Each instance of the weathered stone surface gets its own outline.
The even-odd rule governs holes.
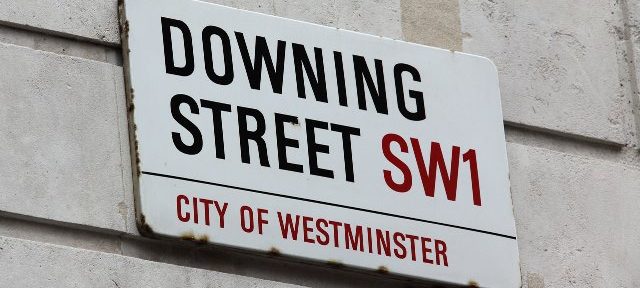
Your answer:
[[[0,281],[0,286],[5,287],[231,287],[303,287],[288,284],[212,271],[184,267],[148,261],[120,255],[61,246],[5,237],[0,237],[0,262],[2,266]]]
[[[17,219],[0,212],[0,237],[9,237],[36,241],[45,243],[61,245],[84,249],[121,254],[121,242],[119,237],[93,231],[89,231],[84,227],[74,228],[55,225],[49,221],[35,222],[33,218]]]
[[[460,13],[458,0],[432,0],[428,1],[420,0],[401,0],[402,24],[402,28],[404,40],[421,44],[443,48],[458,51],[462,50],[462,37],[460,27]]]
[[[329,26],[398,39],[402,39],[400,0],[387,0],[365,1],[361,0],[353,1],[336,1],[324,0],[320,1],[308,0],[280,0],[274,2],[275,9],[273,14],[282,17],[310,22]]]
[[[490,57],[496,64],[499,71],[505,119],[513,123],[621,144],[628,144],[634,141],[633,122],[628,103],[630,99],[628,91],[625,87],[628,67],[627,61],[620,61],[622,47],[616,30],[623,24],[618,1],[590,1],[579,5],[570,1],[519,0],[515,1],[493,0],[476,1],[464,0],[460,2],[463,51]]]
[[[0,0],[0,22],[4,22],[10,25],[33,29],[44,30],[79,38],[87,39],[113,45],[119,43],[119,32],[117,22],[117,0],[106,1],[98,0],[89,1],[81,0],[64,0],[60,1],[40,0],[17,1],[13,0]]]
[[[120,41],[118,22],[117,0],[99,1],[65,0],[61,1],[47,1],[43,0],[27,1],[0,0],[0,21],[8,25],[31,29],[42,30],[77,38],[81,38],[110,45],[119,45]],[[400,0],[352,1],[310,1],[306,0],[296,1],[280,0],[276,1],[256,0],[250,1],[228,0],[206,0],[209,2],[246,10],[269,14],[321,24],[399,39],[403,37],[400,22]]]
[[[636,246],[640,241],[640,234],[638,228],[640,193],[640,170],[635,167],[511,143],[508,148],[510,163],[511,187],[516,220],[524,287],[639,287],[640,283],[640,251]]]
[[[122,62],[121,49],[115,47],[111,47],[98,43],[91,43],[86,41],[70,39],[65,37],[51,35],[27,30],[23,29],[5,26],[0,25],[0,43],[11,44],[27,47],[36,50],[51,52],[62,55],[73,56],[93,60],[109,63],[122,66]]]
[[[110,64],[34,50],[18,46],[0,44],[0,59],[3,77],[0,84],[0,145],[5,151],[0,157],[0,210],[23,215],[120,231],[126,231],[126,218],[132,207],[129,199],[131,191],[126,173],[129,164],[128,139],[121,129],[125,131],[124,98],[122,68]]]
[[[635,1],[624,0],[620,2],[625,23],[625,25],[616,30],[626,47],[626,49],[623,54],[623,61],[630,65],[628,86],[632,96],[629,105],[633,109],[635,117],[635,129],[636,142],[640,147],[640,64],[637,62],[640,61],[640,1]]]
[[[204,0],[204,2],[208,2],[212,3],[240,9],[268,14],[274,14],[274,1],[270,0]]]

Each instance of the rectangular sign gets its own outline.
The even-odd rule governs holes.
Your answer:
[[[137,216],[140,230],[146,236],[180,238],[261,251],[451,283],[498,287],[520,287],[520,271],[496,67],[486,58],[195,1],[155,0],[124,0],[121,17],[135,167]]]

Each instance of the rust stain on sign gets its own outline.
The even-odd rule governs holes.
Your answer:
[[[281,254],[280,250],[279,249],[275,247],[271,247],[269,251],[266,253],[270,256],[280,256]]]
[[[138,223],[137,224],[139,232],[144,236],[152,238],[156,238],[155,234],[151,226],[146,223],[144,214],[140,214]]]
[[[473,280],[469,280],[468,285],[468,287],[480,287],[477,281]]]
[[[209,236],[207,234],[195,235],[193,231],[189,231],[185,232],[180,235],[180,239],[187,241],[190,241],[199,244],[206,244],[210,242],[209,240]]]
[[[389,273],[389,269],[386,266],[382,265],[381,266],[380,265],[376,271],[379,273],[383,274],[387,274]]]
[[[344,268],[344,264],[341,261],[333,259],[328,259],[326,263],[330,266],[334,268],[335,268],[339,269]]]

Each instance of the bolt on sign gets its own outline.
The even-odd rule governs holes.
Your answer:
[[[138,227],[144,235],[165,238],[180,238],[254,250],[444,282],[495,287],[520,287],[520,277],[517,242],[510,193],[506,149],[496,67],[487,58],[189,0],[125,0],[120,7],[134,158],[136,204]]]

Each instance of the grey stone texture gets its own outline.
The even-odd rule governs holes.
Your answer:
[[[397,39],[402,39],[402,29],[400,21],[400,4],[398,0],[378,0],[374,1],[360,0],[355,1],[309,0],[298,0],[292,1],[280,0],[274,2],[274,11],[273,15],[325,25],[345,29]]]
[[[126,220],[133,206],[126,199],[131,193],[127,134],[121,133],[126,127],[122,68],[111,64],[39,51],[9,44],[0,44],[0,60],[3,76],[0,82],[0,127],[0,146],[7,152],[0,155],[0,210],[13,213],[119,231],[126,231]]]
[[[636,143],[634,120],[629,103],[631,97],[625,83],[628,77],[629,62],[624,59],[625,45],[620,41],[618,31],[623,26],[622,9],[619,1],[603,1],[597,0],[578,3],[573,1],[521,0],[512,1],[498,0],[460,0],[460,15],[463,39],[463,51],[490,57],[498,67],[500,78],[505,120],[515,124],[624,145]]]
[[[427,1],[421,0],[401,0],[402,27],[404,40],[411,42],[458,51],[462,51],[462,42],[460,22],[460,12],[458,0],[431,0]]]
[[[265,288],[276,287],[304,287],[289,284],[205,270],[160,263],[114,254],[68,247],[6,237],[0,237],[0,263],[3,263],[0,280],[0,287],[110,287],[214,287],[218,288],[227,287],[261,287]]]
[[[633,112],[635,116],[635,132],[636,138],[640,143],[640,89],[639,85],[640,81],[640,66],[637,64],[640,59],[640,2],[627,0],[622,0],[619,2],[622,9],[622,13],[624,22],[622,26],[617,28],[618,39],[622,41],[626,47],[622,57],[625,62],[633,64],[630,70],[629,77],[628,86],[632,96],[630,103],[633,107]]]
[[[516,217],[522,276],[526,287],[640,287],[640,271],[631,267],[640,267],[640,250],[637,245],[640,241],[640,234],[638,228],[640,193],[640,168],[601,160],[518,144],[510,143],[508,149],[514,210]]]
[[[63,0],[59,1],[41,0],[27,0],[23,1],[9,0],[0,0],[0,22],[7,25],[39,30],[62,35],[99,42],[110,45],[116,45],[120,42],[117,13],[117,1],[89,0]]]
[[[12,26],[46,31],[52,33],[99,42],[109,45],[119,45],[120,40],[117,17],[117,0],[93,0],[89,1],[77,0],[63,0],[59,1],[33,0],[24,1],[0,0],[0,22]],[[398,39],[402,37],[402,29],[400,25],[400,0],[352,1],[334,1],[326,0],[320,1],[300,0],[296,1],[280,0],[276,1],[254,0],[250,1],[232,0],[206,0],[210,2],[236,8],[269,14],[374,34]]]

